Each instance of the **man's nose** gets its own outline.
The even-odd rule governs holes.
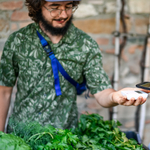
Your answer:
[[[59,16],[63,17],[64,18],[68,17],[68,15],[66,11],[66,9],[62,9],[62,10]]]

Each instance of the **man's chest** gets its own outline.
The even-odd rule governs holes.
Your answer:
[[[44,76],[49,77],[49,79],[53,80],[53,76],[52,63],[50,59],[46,54],[44,50],[40,44],[36,45],[24,45],[24,49],[23,50],[16,54],[17,59],[17,63],[19,70],[19,74],[20,80],[22,77],[22,80],[26,78],[34,80],[38,80],[42,77]],[[54,54],[57,59],[65,70],[74,80],[78,80],[81,76],[83,72],[83,68],[86,61],[86,59],[85,54],[80,51],[82,50],[75,49],[77,48],[73,49],[68,47],[64,50],[63,47],[61,52],[61,47],[57,47],[59,48],[54,49]]]

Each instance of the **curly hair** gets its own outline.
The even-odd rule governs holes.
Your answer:
[[[28,8],[29,12],[28,14],[31,18],[31,19],[37,23],[39,22],[39,18],[38,20],[39,17],[38,17],[41,12],[41,10],[42,6],[47,2],[44,0],[26,0],[25,3],[25,4]],[[79,4],[79,1],[73,1],[73,6],[75,6]]]

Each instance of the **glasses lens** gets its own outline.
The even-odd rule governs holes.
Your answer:
[[[67,11],[65,12],[69,14],[70,13],[74,13],[76,11],[77,7],[76,5],[75,7],[71,7],[67,8],[64,10],[58,9],[54,9],[50,11],[52,17],[54,17],[59,15],[63,12],[61,11]]]
[[[51,12],[51,16],[53,16],[54,17],[59,15],[61,11],[62,10],[57,9],[53,9]]]

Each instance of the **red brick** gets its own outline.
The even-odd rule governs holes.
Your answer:
[[[97,33],[95,34],[100,33],[105,33],[112,34],[112,32],[114,32],[116,28],[116,21],[115,16],[114,18],[98,19],[83,19],[81,20],[75,19],[73,22],[75,26],[87,33],[95,33],[93,34]],[[131,29],[131,20],[129,19],[125,19],[126,23],[127,31],[129,32]],[[120,26],[120,32],[123,32],[122,25],[121,23]]]
[[[130,54],[134,54],[137,47],[137,45],[133,45],[131,46],[130,46],[128,50]]]
[[[144,50],[144,46],[142,45],[138,45],[137,48],[138,49],[142,51]]]
[[[18,29],[17,26],[17,24],[16,23],[12,23],[11,26],[11,31],[14,31]]]
[[[108,45],[109,43],[109,39],[105,38],[97,38],[96,41],[98,44],[99,45]]]
[[[0,3],[0,9],[3,10],[12,10],[21,9],[23,6],[23,1],[14,2],[16,1],[11,1],[9,2],[4,2]]]
[[[4,30],[5,28],[9,26],[9,24],[7,20],[1,19],[0,20],[0,32]]]
[[[106,53],[111,54],[115,54],[115,49],[109,49],[105,50]]]
[[[144,50],[144,46],[142,45],[133,45],[131,46],[130,46],[128,50],[130,54],[134,54],[136,50],[144,51],[142,50]]]
[[[131,29],[131,25],[132,25],[131,19],[125,18],[126,28],[126,29],[128,33]],[[124,32],[122,22],[120,22],[120,32],[123,33]]]
[[[148,20],[149,22],[149,19],[145,17],[144,19],[142,18],[138,19],[140,18],[136,18],[135,20],[135,24],[136,26],[135,27],[136,33],[142,34],[146,34],[147,32],[147,25],[149,24]]]
[[[25,22],[19,23],[19,27],[22,28],[30,24],[31,23],[33,22],[31,21],[27,21],[29,22]]]
[[[150,120],[146,120],[145,123],[146,124],[150,124]]]
[[[16,11],[12,14],[11,19],[11,21],[22,21],[31,20],[29,16],[28,17],[28,12],[22,12]]]
[[[75,26],[87,33],[92,33],[96,34],[99,33],[106,33],[111,34],[115,29],[115,18],[110,18],[108,19],[90,19],[74,20],[73,22]]]
[[[121,58],[126,62],[129,60],[128,57],[124,52],[125,51],[122,51]]]

